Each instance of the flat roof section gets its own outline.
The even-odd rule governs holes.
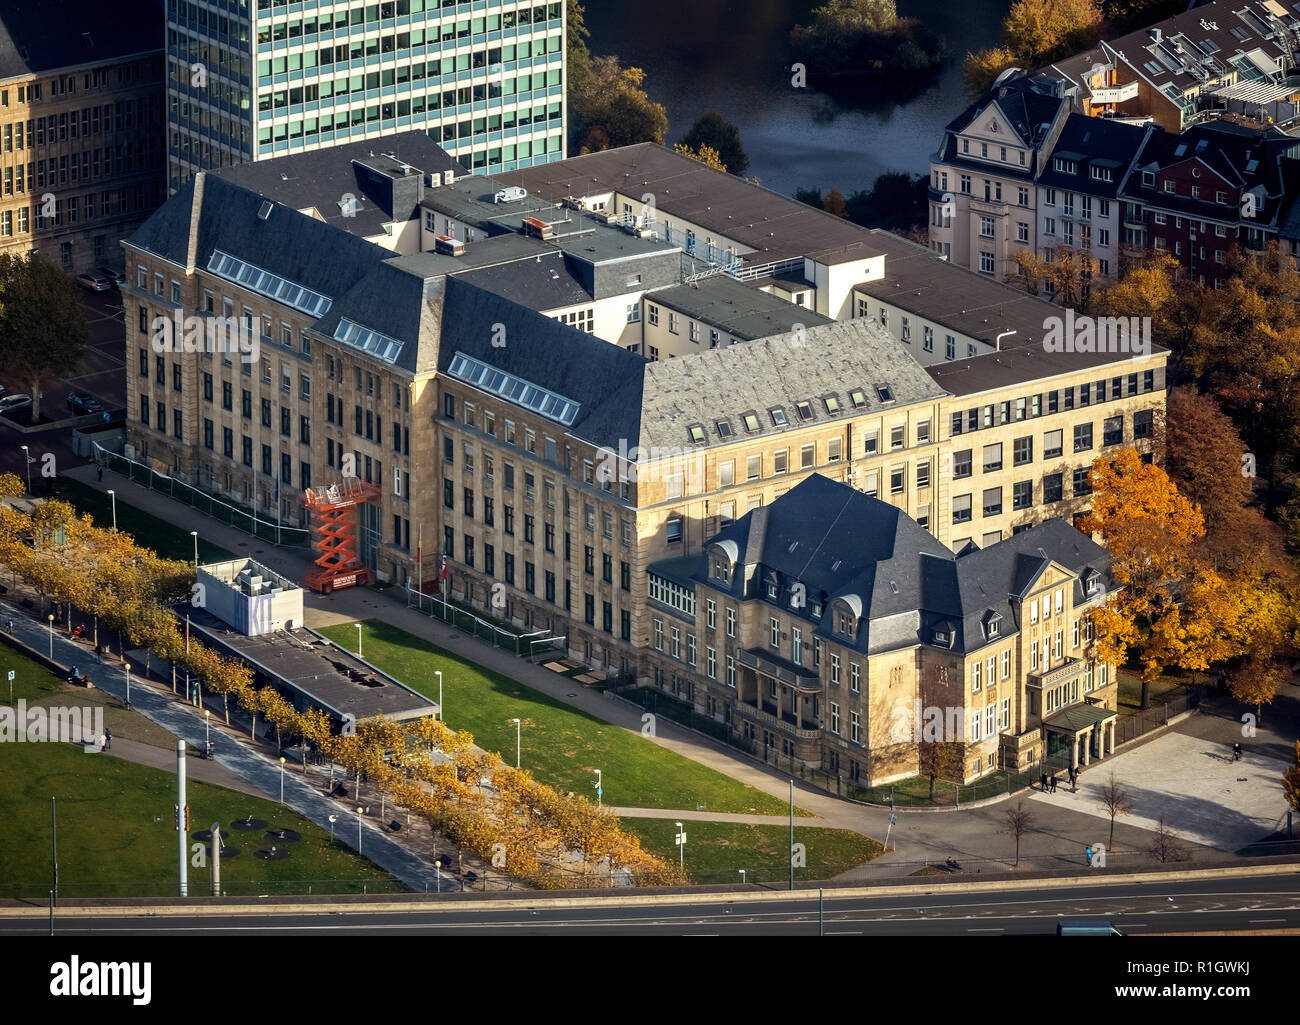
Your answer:
[[[879,255],[864,228],[728,173],[718,171],[654,143],[641,144],[584,155],[499,175],[497,180],[529,189],[529,193],[558,203],[562,200],[617,191],[638,197],[651,193],[659,210],[736,240],[756,252],[742,256],[748,264],[767,264],[812,254],[842,251],[842,259],[862,259]]]
[[[401,721],[434,714],[438,705],[394,678],[383,673],[314,632],[304,628],[249,637],[232,630],[214,616],[201,609],[187,609],[191,628],[206,643],[244,660],[269,681],[302,695],[311,704],[319,706],[340,719],[349,714],[359,720],[379,716]]]
[[[786,300],[738,282],[726,275],[714,275],[690,284],[677,285],[644,294],[646,301],[661,304],[695,319],[725,331],[734,337],[746,340],[767,337],[791,331],[797,324],[807,328],[833,323],[830,319],[806,307],[795,305]]]

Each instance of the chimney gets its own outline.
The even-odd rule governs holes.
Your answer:
[[[187,246],[186,265],[186,274],[193,274],[195,270],[198,245],[198,235],[206,176],[205,171],[199,171],[195,176]]]

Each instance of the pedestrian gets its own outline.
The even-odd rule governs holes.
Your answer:
[[[101,750],[106,749],[108,741],[106,731],[103,735],[102,733],[99,740],[99,746]]]
[[[14,635],[14,622],[11,618],[7,620],[7,626],[9,634],[12,636]]]
[[[1085,851],[1086,863],[1088,867],[1092,867],[1092,850],[1091,846],[1088,846]]]
[[[102,463],[97,466],[97,477],[99,482],[103,482],[103,467]]]
[[[1233,761],[1239,761],[1241,757],[1241,745],[1238,743],[1234,743],[1233,748]]]
[[[101,644],[96,644],[94,651],[94,653],[96,660],[102,662],[103,648]]]
[[[1050,779],[1050,792],[1054,794],[1056,792],[1058,783],[1057,775],[1053,773]]]
[[[1046,793],[1048,790],[1048,777],[1045,772],[1041,774],[1040,783],[1042,791]]]
[[[104,734],[105,740],[105,749],[111,749],[111,730],[106,729]]]

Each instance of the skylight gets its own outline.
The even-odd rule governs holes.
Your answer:
[[[720,437],[725,438],[731,437],[733,432],[729,421],[725,420],[718,420],[715,425]]]
[[[747,431],[751,433],[759,431],[760,427],[758,419],[755,413],[751,412],[741,415]]]
[[[876,389],[880,402],[893,402],[894,398],[891,387],[887,385],[877,385]]]
[[[579,403],[457,352],[452,359],[448,372],[453,376],[567,426],[572,426],[581,408]]]
[[[220,250],[214,250],[208,264],[209,271],[223,278],[266,297],[318,318],[327,313],[332,305],[331,299],[236,258]]]
[[[333,334],[334,339],[364,351],[388,363],[393,363],[400,353],[403,343],[345,318],[341,318]]]
[[[689,435],[692,442],[696,444],[702,444],[706,439],[704,429],[701,425],[693,425],[688,428]]]
[[[801,420],[810,420],[814,417],[811,402],[807,401],[800,401],[795,404],[796,410]]]
[[[855,389],[850,392],[850,399],[855,408],[865,406],[867,402],[865,391],[861,389]]]
[[[832,415],[837,415],[841,410],[840,404],[837,397],[832,395],[824,397],[824,401],[827,411]]]
[[[780,408],[772,408],[770,413],[773,424],[778,427],[787,426],[787,419],[785,411]]]

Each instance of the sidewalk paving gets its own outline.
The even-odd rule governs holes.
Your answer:
[[[581,686],[405,605],[405,591],[395,588],[383,591],[356,588],[325,595],[305,592],[306,625],[313,628],[377,618],[489,669],[499,672],[578,710],[640,735],[642,708]],[[887,853],[837,878],[858,880],[910,874],[917,866],[954,856],[962,862],[996,862],[1004,869],[1013,861],[1015,845],[1005,826],[1005,801],[946,813],[898,812]],[[202,537],[239,554],[250,556],[292,579],[300,580],[311,562],[306,549],[279,549],[108,470],[100,483],[91,464],[63,472],[102,491],[114,487],[120,499],[164,519],[198,531]],[[1048,798],[1034,801],[1035,826],[1021,842],[1021,865],[1056,868],[1079,866],[1084,848],[1109,834],[1109,821],[1079,810],[1081,806]],[[789,777],[712,740],[659,716],[653,742],[778,798],[788,798]],[[849,829],[883,842],[889,827],[890,809],[865,806],[818,791],[796,779],[796,805],[816,817],[796,819],[796,831],[800,825]],[[1116,851],[1146,850],[1151,832],[1120,820],[1115,829]],[[1187,733],[1211,728],[1193,717],[1175,729]],[[688,813],[634,808],[649,813],[646,817],[681,818]],[[691,812],[692,819],[728,821],[730,817],[708,812]],[[1194,843],[1184,845],[1193,856],[1210,850]],[[1141,745],[1159,744],[1169,733]],[[448,722],[455,728],[454,708]]]

